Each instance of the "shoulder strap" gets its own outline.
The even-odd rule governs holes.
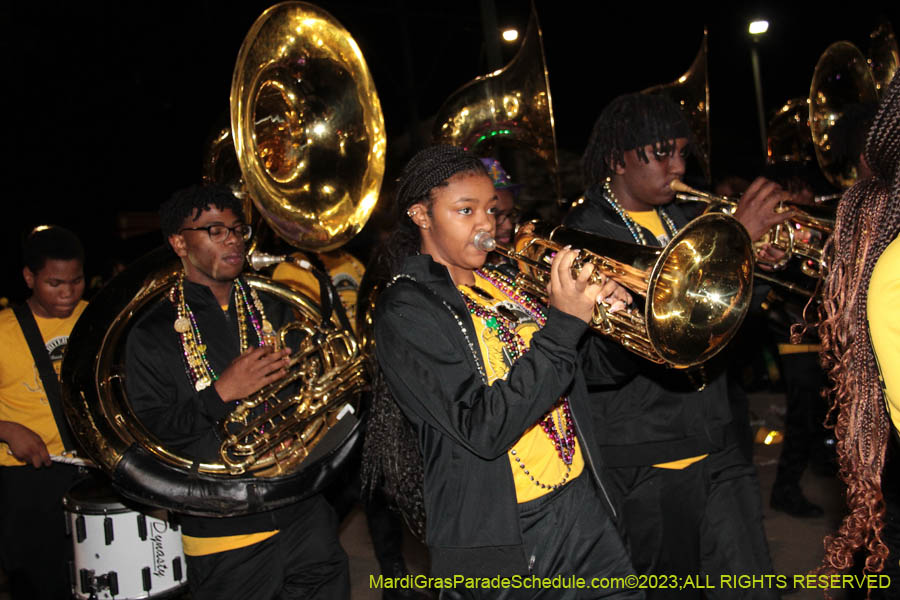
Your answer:
[[[55,421],[65,450],[69,451],[75,449],[70,430],[63,411],[59,380],[53,367],[43,339],[40,333],[36,320],[27,304],[23,304],[12,308],[18,321],[36,365]]]

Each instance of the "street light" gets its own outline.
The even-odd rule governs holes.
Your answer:
[[[763,34],[767,32],[769,23],[765,20],[755,20],[750,23],[748,28],[750,35],[758,35]]]
[[[766,20],[758,19],[751,22],[748,27],[748,31],[753,41],[751,48],[751,57],[755,87],[759,128],[761,139],[761,144],[764,160],[767,154],[766,127],[763,105],[759,60],[757,48],[759,42],[761,38],[768,30],[769,23]]]
[[[508,28],[502,31],[502,36],[503,40],[509,43],[515,42],[519,38],[519,33],[517,29],[513,28]]]

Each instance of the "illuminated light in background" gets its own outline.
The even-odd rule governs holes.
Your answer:
[[[769,25],[768,21],[764,20],[754,20],[749,25],[748,30],[751,35],[760,35],[766,33],[768,30]]]

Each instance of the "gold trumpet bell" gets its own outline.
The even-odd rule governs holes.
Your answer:
[[[666,363],[681,367],[693,366],[707,361],[724,348],[738,330],[749,307],[752,294],[753,266],[752,250],[745,230],[731,217],[723,215],[707,215],[695,220],[681,231],[662,251],[650,275],[645,314],[649,339],[654,349]]]
[[[552,254],[567,244],[582,251],[573,269],[577,272],[586,263],[593,264],[595,277],[606,275],[639,296],[636,306],[616,313],[608,313],[601,309],[591,326],[629,350],[651,361],[677,368],[688,368],[707,361],[724,348],[739,328],[748,310],[752,293],[753,259],[750,241],[745,229],[732,217],[721,214],[707,214],[696,219],[683,228],[665,248],[656,248],[604,238],[577,230],[559,227],[546,234],[533,224],[522,226],[516,234],[515,250],[511,252],[498,247],[498,251],[517,261],[520,272],[517,282],[525,291],[545,299]]]

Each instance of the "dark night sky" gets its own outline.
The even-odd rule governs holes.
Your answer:
[[[154,210],[174,189],[198,181],[206,140],[227,123],[228,96],[235,57],[246,32],[270,2],[205,0],[196,2],[13,2],[0,8],[7,35],[2,42],[8,83],[4,86],[8,145],[4,182],[9,200],[25,209],[10,214],[6,240],[6,271],[0,295],[21,296],[19,246],[23,233],[37,223],[51,221],[71,227],[88,241],[88,271],[97,272],[112,253],[131,253],[141,241],[122,246],[112,235],[117,210]],[[757,14],[770,19],[770,31],[760,47],[764,100],[767,114],[791,97],[806,97],[816,60],[830,43],[846,38],[867,52],[867,37],[883,14],[899,28],[897,3],[853,3],[854,12],[824,13],[824,5],[778,2],[728,3],[686,8],[673,2],[660,9],[651,3],[537,0],[554,104],[559,148],[580,155],[594,120],[605,103],[619,94],[671,81],[687,70],[698,50],[704,25],[709,28],[709,74],[714,177],[733,172],[753,176],[761,166],[746,23]],[[318,4],[333,14],[354,36],[368,62],[385,112],[389,150],[388,175],[395,173],[405,159],[397,142],[409,127],[413,107],[421,119],[429,118],[456,88],[488,70],[482,40],[481,14],[477,0],[438,1],[374,0],[369,2],[323,1]],[[524,31],[529,5],[525,0],[496,0],[499,25],[518,24]],[[411,68],[406,66],[406,47],[411,51]]]

